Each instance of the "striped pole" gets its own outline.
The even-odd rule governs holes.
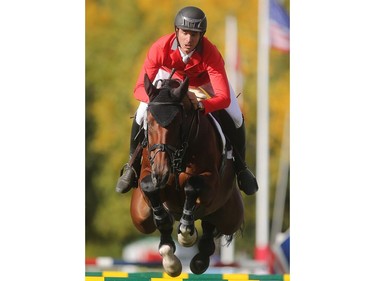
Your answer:
[[[110,257],[97,257],[95,258],[87,258],[85,262],[86,266],[92,266],[104,268],[108,268],[116,266],[136,266],[155,267],[162,267],[162,263],[161,261],[149,262],[133,262],[125,261],[121,259],[114,259]]]
[[[235,273],[213,274],[215,273],[197,275],[190,273],[182,273],[178,276],[173,278],[169,276],[164,272],[148,272],[132,273],[122,272],[104,271],[102,272],[86,272],[85,281],[163,281],[167,280],[172,281],[186,281],[190,280],[199,281],[205,280],[212,281],[267,281],[290,281],[290,277],[289,274],[283,274],[263,275],[255,274]]]

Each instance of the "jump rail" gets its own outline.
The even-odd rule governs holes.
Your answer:
[[[169,276],[164,272],[150,272],[132,273],[112,271],[105,271],[101,272],[86,272],[85,281],[174,281],[191,281],[189,280],[199,281],[203,280],[208,281],[290,281],[290,274],[272,274],[274,275],[267,274],[263,275],[255,274],[230,273],[226,274],[205,274],[197,275],[190,273],[181,273],[181,275],[173,278]]]

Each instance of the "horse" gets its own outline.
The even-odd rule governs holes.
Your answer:
[[[174,222],[179,221],[177,229],[178,242],[185,247],[190,247],[198,242],[198,253],[191,259],[190,268],[194,274],[203,274],[209,266],[210,257],[215,251],[215,245],[214,240],[225,236],[228,246],[237,232],[242,233],[244,222],[244,207],[241,194],[235,182],[233,159],[227,156],[224,143],[211,117],[195,109],[187,94],[189,87],[189,77],[183,80],[169,79],[161,80],[162,86],[158,88],[154,86],[146,74],[144,78],[145,89],[149,98],[148,108],[145,117],[144,135],[142,157],[142,166],[137,188],[133,189],[131,201],[131,215],[134,226],[143,234],[150,234],[157,230],[160,232],[159,252],[162,258],[163,267],[166,273],[172,277],[180,276],[182,269],[181,262],[175,254],[176,246],[172,237]],[[201,220],[202,234],[200,239],[195,224],[196,220]]]

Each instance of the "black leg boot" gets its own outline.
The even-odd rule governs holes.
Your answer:
[[[234,162],[234,166],[237,178],[237,182],[239,189],[243,191],[246,195],[251,195],[255,194],[258,190],[258,186],[257,181],[254,175],[248,168],[245,161],[246,149],[245,132],[245,128],[244,119],[241,128],[236,128],[234,123],[232,119],[229,115],[225,110],[221,110],[219,115],[222,127],[225,134],[229,139],[233,147]]]
[[[124,193],[128,192],[132,188],[136,188],[138,185],[138,178],[140,174],[141,166],[141,161],[142,151],[141,149],[135,157],[132,165],[129,165],[129,163],[126,163],[121,170],[119,178],[116,187],[116,192],[120,193]],[[134,117],[131,130],[130,145],[130,159],[131,159],[136,150],[139,143],[143,141],[144,135],[141,133],[139,133],[140,129],[140,125],[137,124]]]
[[[234,155],[235,159],[234,164],[237,176],[237,182],[239,187],[245,194],[250,195],[254,194],[259,190],[256,178],[253,174],[248,168],[245,161],[246,150],[245,141],[245,132],[244,121],[242,126],[236,130],[236,134],[234,140],[232,143],[234,147]]]

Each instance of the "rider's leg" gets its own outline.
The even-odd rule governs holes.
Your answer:
[[[238,186],[245,194],[250,195],[254,194],[258,190],[258,186],[257,181],[253,173],[249,170],[245,161],[246,150],[245,127],[244,120],[242,116],[242,124],[238,129],[233,120],[225,109],[218,112],[220,117],[221,125],[223,129],[224,133],[229,139],[233,147],[234,162],[234,166],[237,177]]]
[[[236,96],[233,88],[229,84],[230,90],[231,102],[229,106],[224,110],[220,110],[221,119],[223,120],[224,132],[229,139],[233,147],[234,157],[234,165],[237,177],[238,186],[245,194],[250,195],[254,194],[258,189],[258,185],[255,177],[251,171],[249,170],[245,161],[246,149],[246,135],[244,118],[242,113]]]
[[[124,193],[128,192],[132,188],[136,188],[138,185],[138,179],[140,174],[141,166],[141,155],[142,150],[141,149],[135,157],[132,166],[127,163],[122,168],[116,187],[116,192],[120,193]],[[136,117],[133,120],[131,131],[129,152],[130,156],[129,159],[131,159],[136,150],[139,143],[143,141],[144,137],[144,133],[140,132],[141,127],[138,123],[142,124],[141,118],[137,118],[137,114],[143,114],[140,109],[142,105],[140,105],[137,111]]]
[[[246,149],[246,140],[244,119],[233,88],[229,84],[231,100],[230,106],[225,109],[215,112],[214,115],[219,116],[220,122],[223,129],[224,133],[229,139],[233,147],[234,159],[235,159],[234,164],[238,186],[245,194],[250,195],[255,193],[258,189],[258,185],[255,177],[251,171],[248,168],[245,161]],[[201,86],[210,96],[214,96],[214,91],[211,84],[209,83]]]

